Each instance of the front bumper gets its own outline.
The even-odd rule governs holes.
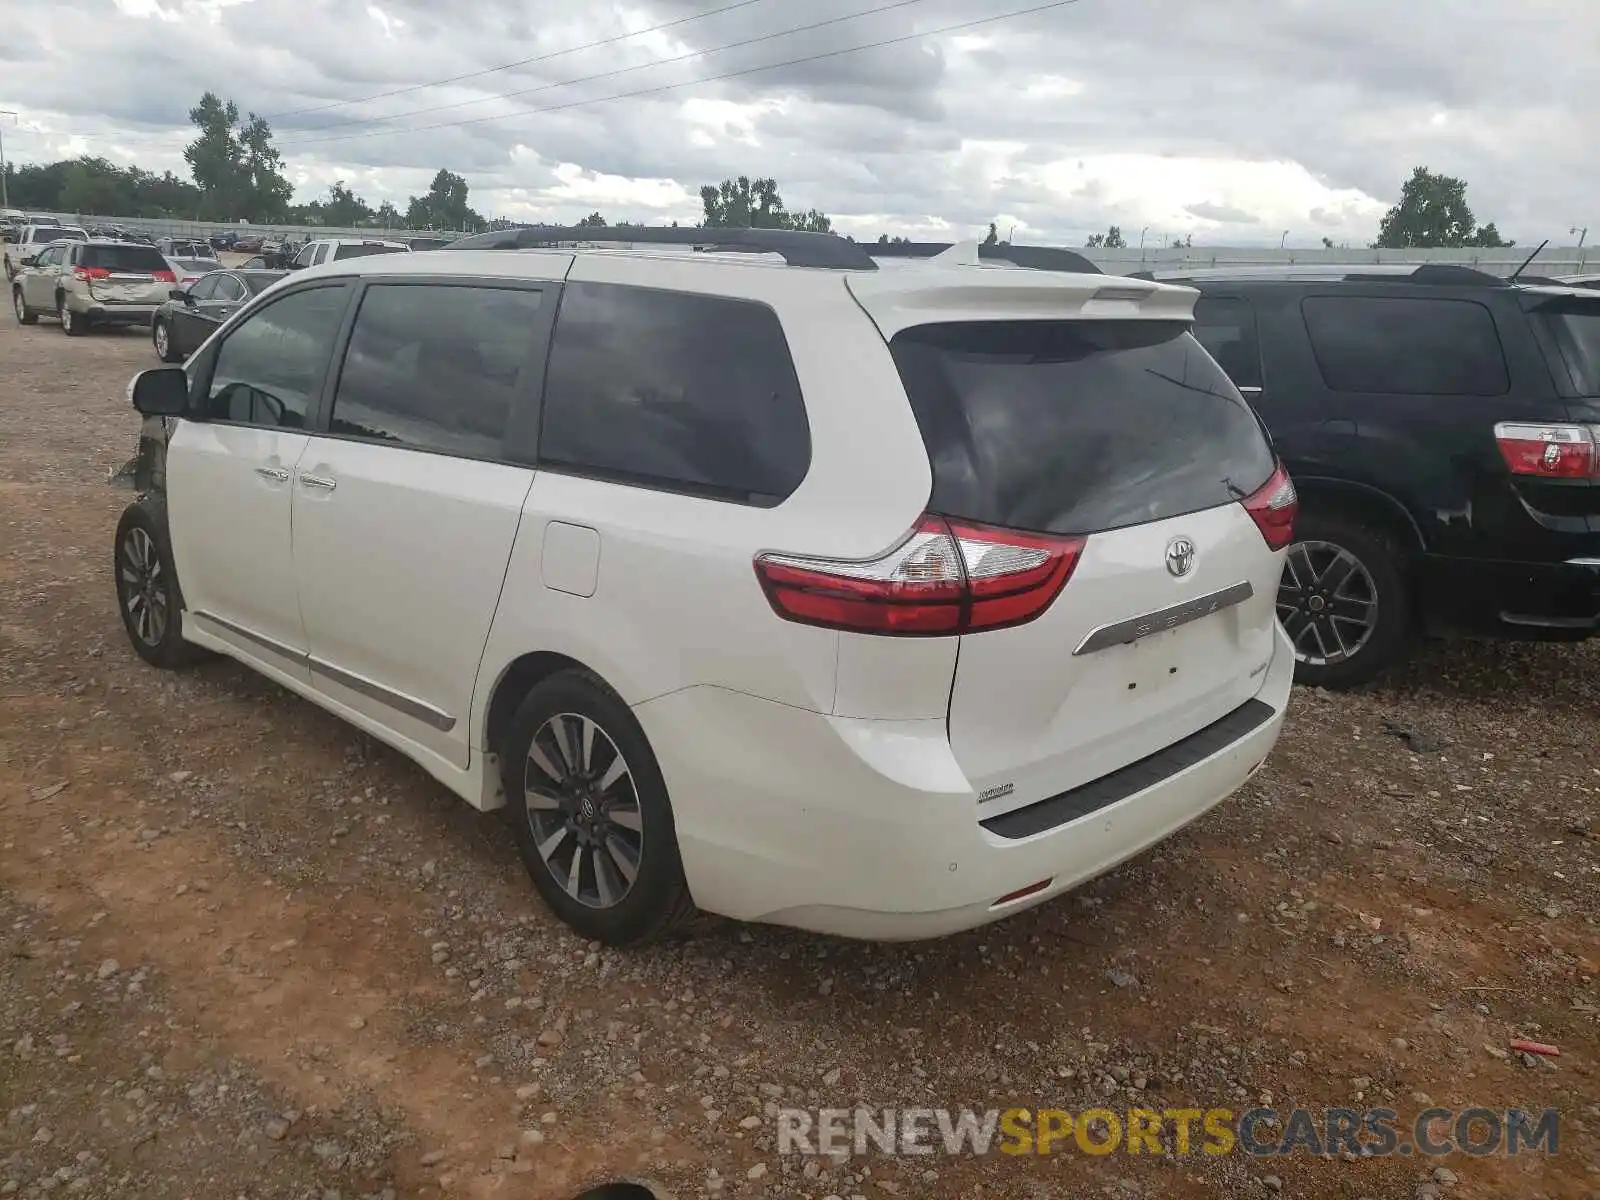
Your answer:
[[[1539,640],[1578,640],[1600,632],[1600,538],[1592,551],[1559,563],[1527,563],[1424,556],[1421,568],[1421,613],[1429,633]]]
[[[1195,820],[1241,786],[1268,756],[1281,731],[1293,674],[1294,654],[1280,629],[1272,662],[1255,697],[1271,714],[1228,744],[1194,751],[1150,785],[1034,834],[1006,836],[980,824],[976,796],[951,752],[944,720],[880,721],[831,717],[712,687],[691,688],[641,704],[635,711],[655,749],[673,802],[679,845],[692,895],[701,908],[737,919],[777,923],[840,936],[887,940],[934,937],[982,925],[1044,902],[1118,865]],[[1045,881],[1045,886],[1006,903],[1000,899]]]

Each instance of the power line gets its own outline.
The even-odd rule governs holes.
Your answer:
[[[325,111],[354,104],[360,104],[472,79],[610,45],[633,38],[664,31],[740,9],[751,7],[769,0],[737,0],[737,2],[642,29],[550,52],[494,67],[382,92],[364,97],[337,101],[266,115],[264,119],[270,120]]]
[[[606,71],[585,76],[477,98],[409,110],[405,112],[333,122],[321,128],[337,128],[350,125],[365,125],[451,110],[492,101],[536,94],[561,88],[589,83],[759,44],[927,2],[927,0],[894,0],[891,3],[745,39],[724,45]],[[285,147],[300,143],[292,140],[284,143]]]
[[[346,141],[400,133],[411,134],[537,115],[669,92],[684,87],[733,79],[791,66],[798,66],[939,35],[958,32],[1021,17],[1029,16],[1073,6],[1082,0],[1055,0],[1051,2],[868,43],[686,81],[656,86],[608,96],[574,101],[516,112],[393,130],[374,130],[325,138],[312,138],[286,143],[284,147]]]

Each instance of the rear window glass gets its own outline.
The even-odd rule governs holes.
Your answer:
[[[1563,310],[1545,310],[1544,315],[1578,394],[1585,397],[1600,396],[1600,305],[1583,305]]]
[[[949,323],[912,327],[894,335],[890,345],[932,462],[934,480],[930,506],[937,513],[1013,528],[1067,534],[1090,533],[1165,519],[1234,501],[1262,486],[1275,463],[1262,429],[1232,383],[1181,323],[1097,320]]]
[[[1499,396],[1509,389],[1508,371],[1492,317],[1486,307],[1471,301],[1432,299],[1323,296],[1304,299],[1302,309],[1314,353],[1326,385],[1336,392],[1405,395]]]
[[[335,250],[333,257],[334,261],[366,256],[403,252],[398,248],[379,245],[339,245]]]
[[[564,288],[548,369],[539,460],[551,466],[649,488],[763,506],[780,503],[800,484],[811,464],[809,426],[797,376],[781,324],[772,308],[752,301],[580,281]]]
[[[97,246],[91,245],[83,248],[79,253],[79,261],[83,266],[121,272],[146,274],[171,270],[170,265],[162,255],[153,248],[135,245]]]

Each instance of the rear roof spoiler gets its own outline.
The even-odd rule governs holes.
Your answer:
[[[1080,274],[1103,274],[1100,268],[1087,258],[1073,251],[1055,247],[997,244],[978,244],[977,251],[979,261],[1008,262],[1015,266],[1029,269]],[[963,243],[932,242],[924,243],[907,242],[889,243],[861,243],[861,249],[871,258],[900,259],[935,259]]]

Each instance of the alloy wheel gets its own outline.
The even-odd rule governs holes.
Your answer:
[[[61,326],[64,332],[70,334],[73,329],[73,317],[72,310],[63,302],[58,310],[58,314]]]
[[[26,304],[20,288],[13,290],[13,301],[14,311],[19,322],[25,321],[27,314]]]
[[[135,527],[129,530],[122,543],[119,579],[124,606],[135,634],[145,645],[153,648],[159,646],[165,636],[168,620],[168,601],[165,577],[159,553],[151,536],[144,528]]]
[[[613,738],[594,719],[576,713],[560,713],[543,722],[531,741],[524,773],[524,804],[533,839],[545,867],[571,897],[589,908],[613,908],[631,891],[639,869],[643,847],[642,813],[633,773]]]
[[[1294,543],[1288,551],[1277,597],[1277,614],[1295,648],[1298,661],[1315,666],[1329,666],[1349,660],[1367,646],[1377,626],[1379,607],[1376,585],[1366,567],[1349,551],[1330,542],[1312,541]]]
[[[165,361],[169,353],[169,341],[167,328],[165,322],[157,322],[154,327],[153,334],[155,349],[159,357]]]

